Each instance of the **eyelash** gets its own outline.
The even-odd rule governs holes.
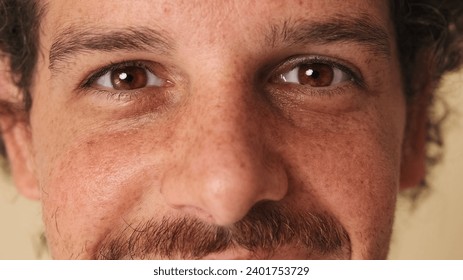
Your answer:
[[[318,63],[325,64],[343,71],[352,77],[351,83],[361,88],[365,88],[365,85],[363,77],[360,72],[354,66],[346,66],[347,63],[339,61],[335,59],[318,56],[305,56],[299,55],[288,59],[274,68],[277,69],[271,72],[271,77],[284,73],[302,65]],[[100,78],[109,72],[114,71],[123,67],[129,67],[133,66],[140,67],[154,74],[151,67],[149,66],[150,62],[139,60],[132,60],[115,63],[112,63],[90,74],[79,86],[80,89],[87,90]],[[129,91],[112,91],[93,88],[96,92],[106,95],[109,100],[114,100],[118,101],[122,100],[127,101],[137,96],[141,97],[140,91],[141,89],[137,89]],[[339,87],[335,87],[330,89],[322,88],[312,91],[315,96],[317,92],[321,95],[328,95],[343,94]],[[288,83],[284,85],[303,91],[302,89],[303,85],[291,84]],[[323,90],[323,94],[319,92]],[[301,92],[305,94],[307,92]]]
[[[306,56],[298,55],[285,60],[284,62],[277,66],[275,71],[272,71],[271,77],[284,73],[293,69],[301,66],[305,64],[325,64],[331,67],[336,68],[346,73],[352,77],[352,83],[361,88],[365,88],[365,84],[364,79],[362,75],[359,70],[345,62],[342,62],[336,59],[332,58],[328,58],[320,56]],[[317,89],[320,90],[327,90],[325,89]],[[298,86],[296,85],[290,85],[293,86]]]
[[[109,65],[104,67],[93,73],[89,75],[79,87],[80,88],[90,88],[94,82],[95,82],[100,78],[106,74],[112,71],[114,71],[123,67],[132,67],[134,66],[143,68],[148,71],[153,72],[149,66],[148,67],[148,62],[147,62],[136,60],[132,61],[125,61],[116,63],[112,63]]]
[[[97,94],[102,96],[106,96],[109,101],[117,101],[128,102],[136,98],[142,98],[147,95],[142,94],[143,88],[131,90],[110,90],[100,89],[92,86],[100,78],[112,71],[114,71],[124,67],[131,67],[133,66],[140,67],[154,74],[155,72],[150,65],[154,63],[152,62],[141,60],[130,60],[128,61],[116,62],[112,62],[108,65],[103,67],[96,71],[91,72],[91,74],[87,75],[83,82],[78,85],[77,90],[84,94],[89,93],[88,89],[92,90],[93,94]],[[170,81],[165,80],[169,83],[170,86]]]

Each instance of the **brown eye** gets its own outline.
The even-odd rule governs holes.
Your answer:
[[[131,90],[141,88],[146,86],[148,78],[147,75],[146,70],[142,68],[133,66],[128,66],[112,71],[110,75],[111,77],[111,82],[114,89],[121,90]]]
[[[331,85],[334,76],[334,72],[333,68],[327,65],[323,64],[307,64],[299,67],[298,73],[298,79],[302,85],[309,85],[315,87],[325,87]]]
[[[165,81],[155,75],[151,72],[145,68],[140,66],[121,66],[114,69],[110,70],[100,77],[95,81],[95,85],[96,85],[102,88],[122,91],[127,90],[133,90],[142,88],[155,86],[159,87],[164,85]]]
[[[294,68],[289,71],[279,75],[277,82],[291,83],[313,87],[327,87],[335,85],[345,81],[352,80],[351,76],[345,72],[335,67],[328,64],[320,63],[312,63],[310,64],[302,64]]]

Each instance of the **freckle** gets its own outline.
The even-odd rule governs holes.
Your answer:
[[[165,15],[169,15],[171,11],[170,7],[168,7],[167,5],[163,7],[163,12]]]

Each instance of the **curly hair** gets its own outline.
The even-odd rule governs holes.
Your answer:
[[[442,133],[442,125],[448,115],[448,109],[438,115],[432,111],[433,105],[438,97],[435,92],[444,74],[457,70],[463,62],[463,1],[457,0],[392,0],[392,17],[395,27],[397,46],[399,54],[402,73],[403,87],[409,110],[425,91],[423,89],[431,84],[433,92],[424,102],[428,107],[428,118],[426,136],[426,163],[428,172],[441,160],[443,152],[442,148],[444,143]],[[425,177],[419,186],[408,193],[413,200],[417,198],[428,185]],[[445,101],[441,100],[445,106]]]
[[[23,104],[12,104],[0,99],[0,114],[7,114],[12,115],[21,112],[28,112],[32,105],[32,98],[30,90],[38,54],[39,32],[40,20],[43,10],[36,1],[20,0],[0,0],[0,62],[6,59],[9,63],[9,71],[12,79],[22,94]],[[7,157],[6,150],[0,132],[0,157]]]
[[[403,82],[403,89],[409,106],[414,103],[424,87],[430,83],[436,87],[445,73],[455,70],[462,64],[463,56],[463,1],[459,0],[390,0],[391,18],[395,27],[397,47],[399,51]],[[23,104],[14,104],[0,103],[0,114],[10,113],[19,111],[27,113],[33,104],[30,89],[38,54],[39,31],[40,21],[45,9],[34,0],[0,0],[0,58],[8,58],[10,70],[13,80],[22,93]],[[441,132],[441,124],[444,118],[437,118],[430,115],[427,130],[427,146],[436,146],[441,147],[443,143]],[[437,162],[438,156],[428,154],[428,164],[432,165]],[[0,137],[0,149],[3,156],[7,156]],[[425,103],[431,105],[435,94]]]

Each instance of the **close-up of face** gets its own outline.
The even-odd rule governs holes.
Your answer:
[[[416,134],[407,133],[407,127],[422,124],[425,120],[408,118],[396,38],[388,1],[349,0],[345,1],[128,1],[63,1],[38,1],[43,10],[39,30],[38,59],[31,86],[32,106],[25,122],[16,123],[3,135],[15,184],[22,194],[41,201],[48,245],[54,259],[385,259],[388,253],[397,194],[402,189],[418,183],[424,176],[418,167],[408,164],[424,155],[405,152]]]

